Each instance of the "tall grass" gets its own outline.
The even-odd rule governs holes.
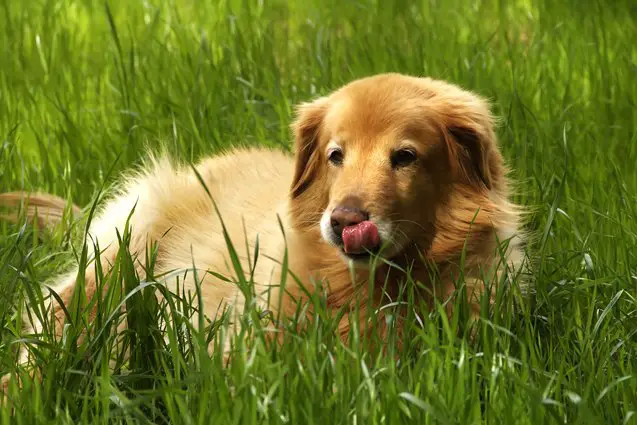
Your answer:
[[[476,339],[468,339],[460,313],[448,321],[441,305],[425,317],[412,317],[405,348],[399,352],[390,338],[384,351],[355,337],[345,346],[334,334],[339,312],[326,312],[320,296],[312,299],[317,321],[299,331],[293,317],[281,346],[268,344],[266,337],[274,331],[266,313],[256,311],[240,323],[207,323],[196,310],[196,294],[167,293],[153,270],[153,249],[145,260],[148,277],[135,274],[125,232],[112,274],[91,263],[110,290],[97,307],[97,320],[86,325],[86,306],[80,298],[67,310],[72,323],[63,341],[55,342],[47,329],[38,340],[21,332],[19,319],[25,298],[40,304],[39,286],[74,261],[87,262],[80,240],[86,222],[67,220],[52,232],[24,224],[0,223],[0,373],[16,371],[25,377],[25,389],[11,392],[12,408],[0,407],[0,422],[10,424],[59,423],[379,423],[574,423],[637,424],[637,300],[637,172],[636,14],[631,1],[519,1],[507,2],[419,1],[223,1],[215,2],[41,1],[0,3],[0,190],[46,190],[85,206],[123,170],[137,163],[144,151],[164,145],[178,158],[189,162],[236,144],[290,147],[289,125],[293,105],[331,90],[352,79],[378,72],[395,71],[444,78],[489,97],[502,121],[498,130],[501,146],[519,186],[514,200],[534,209],[528,228],[537,235],[528,249],[536,260],[533,297],[520,297],[515,283],[503,286],[496,304],[479,322]],[[15,371],[15,347],[20,343],[31,348],[43,376],[42,382],[29,380],[25,370]],[[241,330],[229,358],[206,352],[207,341],[224,338],[225,327],[237,325]],[[414,305],[413,282],[406,286],[405,301]],[[125,321],[129,330],[117,329]]]

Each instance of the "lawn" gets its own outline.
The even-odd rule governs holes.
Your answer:
[[[501,120],[498,130],[501,147],[519,184],[514,198],[532,211],[526,226],[535,236],[528,248],[534,262],[532,295],[523,298],[514,281],[480,322],[476,339],[466,337],[460,316],[448,322],[441,308],[416,321],[403,351],[378,352],[354,337],[347,346],[333,336],[334,319],[317,307],[321,320],[295,335],[292,330],[282,347],[267,349],[258,337],[265,331],[260,323],[243,324],[244,331],[257,337],[251,346],[239,345],[225,368],[220,355],[207,355],[204,339],[223,333],[223,326],[199,332],[184,325],[184,317],[193,313],[193,299],[173,294],[163,304],[154,302],[162,277],[144,280],[132,273],[123,248],[118,272],[104,278],[127,293],[131,330],[117,332],[115,306],[104,304],[85,341],[75,338],[83,325],[81,310],[71,312],[75,321],[63,342],[21,334],[19,320],[25,298],[38,303],[38,286],[77,258],[82,259],[82,245],[77,243],[85,222],[68,219],[51,231],[0,220],[0,375],[16,370],[14,353],[19,341],[32,347],[44,378],[10,394],[13,410],[0,406],[1,424],[77,423],[276,424],[542,424],[637,424],[637,46],[636,10],[631,1],[389,1],[221,0],[217,2],[171,1],[0,1],[0,190],[44,190],[87,208],[120,172],[139,162],[146,150],[165,149],[187,162],[234,145],[267,145],[290,149],[290,124],[294,104],[328,92],[355,78],[380,72],[395,71],[446,79],[488,97]],[[130,362],[120,355],[129,350]]]

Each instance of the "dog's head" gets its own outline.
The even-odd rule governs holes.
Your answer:
[[[290,194],[294,226],[319,231],[322,238],[340,251],[345,258],[367,263],[368,255],[382,248],[381,255],[387,258],[394,257],[410,246],[426,247],[434,238],[436,214],[453,188],[459,185],[479,193],[504,190],[504,172],[502,159],[496,145],[492,119],[487,103],[482,98],[443,81],[392,74],[384,74],[354,81],[328,96],[299,105],[293,128],[296,146],[295,171]]]

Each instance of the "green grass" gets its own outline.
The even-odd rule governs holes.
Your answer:
[[[159,275],[140,285],[124,245],[114,274],[103,277],[112,287],[85,342],[77,342],[77,332],[83,328],[81,311],[68,311],[76,321],[61,344],[44,336],[38,344],[19,331],[20,302],[38,297],[37,287],[77,256],[82,261],[82,246],[75,244],[84,228],[67,222],[53,232],[0,221],[0,374],[15,370],[14,342],[23,336],[35,351],[46,378],[11,394],[15,411],[0,407],[0,422],[10,424],[61,423],[163,423],[420,424],[521,423],[637,424],[637,107],[636,8],[628,1],[515,1],[511,2],[407,1],[188,1],[87,1],[0,1],[0,10],[0,190],[46,190],[86,207],[103,187],[140,159],[146,147],[158,150],[161,143],[186,162],[239,143],[290,147],[289,125],[293,104],[329,91],[357,77],[388,70],[444,78],[489,97],[502,121],[498,131],[503,151],[520,186],[515,200],[535,209],[527,228],[537,234],[529,252],[539,260],[533,275],[535,293],[514,312],[515,291],[504,291],[498,304],[480,324],[477,340],[470,341],[457,331],[462,320],[446,322],[439,309],[413,324],[404,352],[380,354],[354,338],[347,347],[335,338],[331,319],[314,299],[321,320],[304,332],[290,332],[282,348],[266,349],[260,337],[265,330],[258,322],[241,326],[257,337],[250,347],[240,344],[226,369],[220,356],[205,353],[205,339],[222,331],[198,332],[183,325],[189,315],[199,320],[191,298],[168,294],[168,302],[156,304],[153,294],[162,289]],[[131,330],[117,332],[113,325],[127,318],[112,312],[125,295]],[[127,349],[133,354],[129,363],[119,355]]]

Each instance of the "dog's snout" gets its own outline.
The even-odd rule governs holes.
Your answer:
[[[332,211],[331,218],[331,226],[335,233],[340,236],[345,227],[355,225],[369,219],[369,213],[355,206],[347,205],[342,205],[337,207]]]

